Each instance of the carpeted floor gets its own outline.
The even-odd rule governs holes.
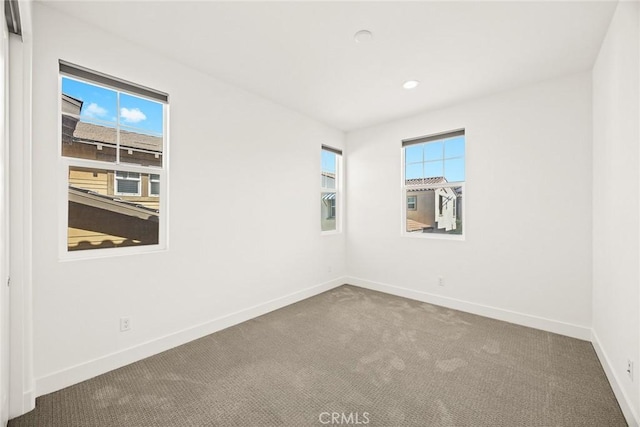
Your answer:
[[[334,425],[406,426],[509,426],[627,426],[591,343],[350,286],[341,287],[57,392],[38,398],[35,411],[11,421],[9,427],[36,426],[86,427],[97,426],[311,426]]]

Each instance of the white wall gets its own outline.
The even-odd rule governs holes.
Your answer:
[[[140,48],[124,40],[63,15],[38,2],[34,6],[33,159],[34,366],[38,396],[147,355],[339,284],[346,271],[344,235],[320,236],[319,189],[321,144],[343,147],[343,134],[304,116]],[[59,262],[57,248],[59,195],[58,130],[58,58],[166,92],[170,94],[170,249],[165,252],[123,257]],[[127,315],[132,318],[132,332],[119,333],[119,317]]]
[[[0,19],[2,23],[2,34],[0,40],[0,151],[0,426],[5,426],[9,417],[9,382],[10,368],[9,364],[10,354],[9,350],[10,340],[9,324],[10,297],[9,288],[6,284],[9,272],[8,254],[9,256],[8,217],[9,208],[8,197],[8,179],[9,157],[8,118],[8,35],[4,7],[0,13]]]
[[[348,231],[347,247],[349,272],[352,283],[586,339],[590,337],[591,313],[591,82],[590,73],[586,72],[455,106],[349,133],[347,139],[349,168],[347,173]],[[466,210],[465,241],[401,237],[401,140],[461,128],[466,128],[466,194],[463,206]],[[428,96],[428,89],[419,88],[427,93],[411,93],[406,96]],[[445,287],[437,286],[437,276],[443,276]]]
[[[639,61],[639,4],[635,2],[620,2],[617,8],[593,70],[593,171],[593,280],[593,321],[594,343],[630,425],[635,417],[635,425],[639,424],[640,404],[640,358],[639,339],[640,333],[639,252],[639,179],[639,113],[640,70]],[[626,372],[628,358],[634,360],[636,371],[633,383]]]
[[[10,203],[10,272],[11,276],[10,299],[11,310],[10,317],[11,342],[9,415],[11,419],[35,408],[35,389],[33,371],[33,304],[31,280],[32,276],[31,251],[32,196],[31,187],[31,108],[32,44],[32,1],[21,1],[19,5],[22,36],[11,34],[9,40],[9,69],[10,155]]]

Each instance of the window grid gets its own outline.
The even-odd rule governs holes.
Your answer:
[[[402,170],[403,218],[402,233],[414,236],[427,236],[463,239],[463,217],[462,212],[465,178],[465,143],[464,130],[462,130],[403,141],[403,166]]]
[[[110,79],[85,69],[81,78],[60,61],[59,83],[61,128],[59,128],[62,162],[65,203],[61,204],[60,253],[65,258],[75,259],[113,254],[128,254],[166,249],[166,216],[159,213],[166,212],[166,198],[160,186],[160,180],[166,180],[167,124],[168,96],[125,82],[121,86],[104,84],[100,78]],[[105,93],[109,96],[103,99],[97,92]],[[103,249],[98,251],[84,249]]]
[[[341,209],[340,204],[341,196],[340,192],[341,184],[341,151],[328,146],[322,146],[321,153],[320,206],[320,229],[322,233],[333,233],[340,232]]]

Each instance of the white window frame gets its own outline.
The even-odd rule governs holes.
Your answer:
[[[126,171],[114,171],[114,194],[117,195],[137,197],[141,196],[142,182],[142,174],[138,173],[138,179],[128,177],[128,173],[136,173],[138,172]],[[122,192],[118,191],[118,180],[133,181],[137,182],[137,193]],[[127,177],[123,178],[118,178],[118,172],[122,172],[127,173]]]
[[[401,218],[400,231],[402,236],[406,237],[422,239],[435,239],[461,241],[465,241],[468,226],[466,220],[466,188],[467,144],[468,139],[466,129],[463,128],[455,130],[449,131],[403,140],[400,148],[401,152],[401,165],[400,169],[401,173],[400,181],[401,195]],[[461,181],[436,184],[407,185],[405,178],[406,175],[405,148],[413,142],[417,144],[421,141],[430,140],[434,142],[448,138],[453,134],[460,132],[465,136],[465,151],[464,155],[465,181]],[[463,207],[461,220],[463,229],[461,234],[431,233],[421,233],[409,232],[406,230],[408,205],[407,198],[407,192],[413,189],[418,190],[444,188],[454,188],[459,186],[462,190],[461,202]],[[457,200],[454,204],[454,209],[457,209]]]
[[[148,196],[151,197],[159,197],[161,193],[153,193],[152,190],[152,183],[157,181],[160,185],[161,180],[159,174],[155,174],[149,173],[148,176]],[[156,180],[152,178],[153,175],[157,175],[158,179]]]
[[[128,256],[137,254],[166,251],[169,247],[168,231],[169,229],[168,192],[169,156],[169,107],[170,103],[168,95],[148,88],[65,62],[61,60],[60,65],[61,70],[58,74],[58,103],[57,146],[59,170],[58,216],[59,220],[58,231],[58,252],[60,261],[70,261],[87,259],[108,258],[119,256]],[[163,107],[163,139],[162,166],[144,166],[131,163],[120,163],[119,158],[119,150],[116,150],[117,156],[116,162],[103,161],[62,156],[62,124],[60,119],[62,112],[62,77],[102,87],[119,92],[160,103]],[[73,167],[96,169],[114,172],[114,180],[117,171],[139,173],[141,177],[145,174],[157,174],[165,184],[160,186],[159,221],[159,235],[157,244],[116,248],[104,248],[88,250],[74,251],[68,251],[68,202],[69,170]],[[114,86],[87,78],[80,78],[62,71],[63,66],[75,68],[89,75],[103,76],[106,82],[110,80],[120,83],[119,87]],[[166,98],[166,102],[161,102],[151,96],[145,96],[144,92],[163,94]],[[117,195],[130,196],[135,195],[126,193]],[[126,90],[122,88],[130,86],[131,90]]]
[[[336,154],[336,165],[335,188],[324,187],[323,185],[326,180],[323,180],[322,173],[322,169],[320,166],[320,198],[325,193],[335,193],[334,217],[336,226],[335,230],[329,230],[323,231],[320,226],[320,235],[326,235],[341,234],[342,230],[343,216],[342,212],[343,200],[342,182],[343,170],[343,150],[322,144],[320,154],[320,160],[322,157],[322,151],[328,151]],[[320,216],[322,222],[322,213]],[[321,161],[319,163],[321,167]]]

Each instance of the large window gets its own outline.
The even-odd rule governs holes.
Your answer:
[[[462,213],[465,176],[465,130],[459,130],[450,132],[402,141],[404,164],[403,172],[404,228],[406,233],[413,235],[463,235],[463,217]]]
[[[168,95],[71,64],[60,61],[61,139],[61,154],[65,177],[66,214],[64,253],[97,249],[132,247],[165,247],[166,223],[163,214],[166,204],[160,183],[167,180],[165,152],[167,144],[166,125]]]
[[[339,231],[340,199],[340,176],[341,158],[342,152],[340,150],[326,146],[322,146],[321,155],[321,177],[320,196],[321,232]]]

